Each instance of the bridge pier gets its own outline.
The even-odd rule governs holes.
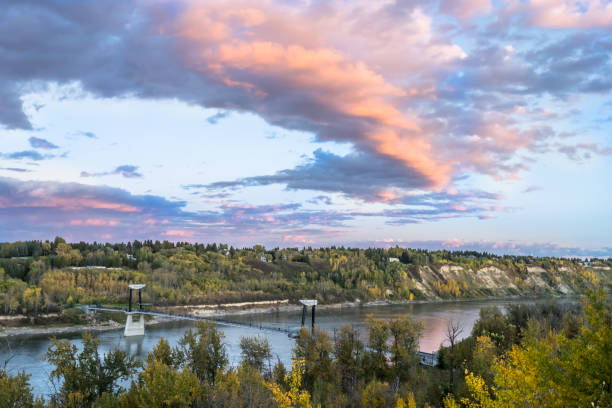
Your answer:
[[[124,337],[139,336],[144,336],[145,332],[145,328],[144,315],[139,313],[140,317],[137,322],[133,317],[135,313],[128,313],[127,315],[125,327],[124,332]]]
[[[138,290],[138,297],[139,311],[142,312],[142,289],[147,285],[143,284],[129,284],[129,302],[124,334],[125,337],[138,336],[144,336],[145,332],[145,328],[144,315],[138,312],[132,312],[132,290]],[[140,319],[136,322],[133,317],[134,314],[140,314]]]
[[[303,306],[302,315],[302,327],[304,327],[305,323],[305,319],[307,311],[307,307],[311,305],[311,330],[314,330],[315,324],[315,311],[317,303],[317,302],[316,298],[312,300],[300,300],[300,304],[301,302]]]

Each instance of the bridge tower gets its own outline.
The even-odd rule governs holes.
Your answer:
[[[305,324],[305,320],[307,312],[307,307],[311,306],[311,330],[314,330],[315,324],[315,309],[317,304],[317,300],[315,299],[303,299],[298,301],[303,305],[301,325],[304,326]]]
[[[128,337],[133,336],[144,336],[145,332],[144,315],[141,313],[143,304],[142,301],[142,289],[144,289],[146,285],[144,284],[129,284],[129,302],[126,321],[124,333],[124,336]],[[133,311],[132,308],[133,290],[138,290],[138,311]],[[139,321],[134,321],[133,316],[137,314],[141,315]]]

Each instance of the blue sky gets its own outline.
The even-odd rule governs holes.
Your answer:
[[[10,2],[0,21],[0,114],[0,240],[50,239],[59,234],[71,241],[154,239],[228,242],[234,245],[301,246],[350,245],[467,249],[543,255],[611,255],[612,97],[611,47],[612,5],[595,0],[578,9],[571,2],[463,0],[459,2],[333,2],[166,1],[152,3],[135,1],[110,2],[103,15],[97,2]]]

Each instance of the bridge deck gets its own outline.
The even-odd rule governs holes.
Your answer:
[[[144,311],[138,310],[130,312],[127,309],[92,306],[85,306],[82,308],[86,310],[101,311],[120,312],[124,313],[139,314],[183,320],[194,321],[209,321],[219,325],[230,327],[252,328],[276,332],[281,332],[289,334],[294,334],[294,330],[278,327],[267,326],[259,324],[254,325],[243,323],[231,322],[226,320],[197,316],[186,314],[162,313],[164,312]]]

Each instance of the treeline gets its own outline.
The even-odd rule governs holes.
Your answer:
[[[603,279],[602,285],[610,284],[610,273],[594,268],[585,268],[582,261],[575,259],[505,256],[465,251],[428,251],[402,248],[368,249],[336,247],[322,248],[278,248],[270,249],[257,245],[251,248],[236,248],[222,244],[204,244],[180,242],[138,241],[117,244],[87,243],[67,243],[58,236],[53,242],[30,241],[0,244],[0,314],[24,314],[35,315],[41,311],[50,312],[59,310],[65,305],[98,303],[107,304],[126,304],[128,282],[146,283],[145,301],[160,306],[225,303],[264,300],[315,298],[324,303],[360,300],[412,300],[436,298],[465,298],[512,295],[559,294],[559,284],[566,291],[581,292]],[[505,281],[498,287],[483,287],[473,280],[479,269],[492,266],[502,269]],[[447,278],[439,272],[443,267],[459,266],[467,272],[458,277]],[[610,268],[612,260],[590,260],[592,266]],[[532,280],[528,270],[533,267],[543,268],[544,273],[537,275],[538,280]]]
[[[446,407],[608,407],[612,405],[611,375],[612,371],[612,312],[602,290],[585,298],[583,307],[567,307],[562,304],[514,305],[505,315],[495,308],[484,308],[470,336],[460,341],[457,336],[463,328],[451,322],[448,327],[447,346],[440,354],[437,368],[419,365],[418,345],[422,325],[406,317],[389,321],[369,319],[367,343],[347,324],[333,335],[316,328],[313,332],[303,329],[295,343],[292,368],[286,367],[279,361],[274,361],[270,345],[264,337],[245,337],[240,342],[242,361],[238,367],[230,367],[222,335],[212,324],[200,324],[195,331],[188,331],[174,348],[162,338],[144,362],[139,362],[118,349],[103,356],[98,355],[98,341],[85,333],[82,352],[68,341],[53,340],[45,357],[54,367],[50,377],[56,392],[45,400],[34,398],[26,374],[11,375],[0,369],[0,406],[8,408],[25,407],[116,407],[375,407]]]
[[[302,248],[268,249],[260,245],[249,248],[235,248],[226,244],[159,241],[146,240],[142,241],[136,240],[125,243],[91,243],[83,242],[67,244],[63,238],[57,237],[52,241],[24,241],[0,243],[0,259],[50,257],[50,265],[58,267],[94,265],[112,267],[133,267],[138,264],[133,262],[141,249],[145,248],[154,254],[163,253],[181,248],[193,252],[198,256],[208,252],[220,253],[233,256],[237,254],[244,256],[248,254],[260,256],[264,255],[269,261],[284,260],[289,256],[296,261],[307,262],[310,256],[317,258],[324,257],[332,252],[353,253],[365,252],[365,256],[378,264],[387,262],[391,258],[398,258],[402,263],[419,266],[448,262],[459,264],[482,266],[492,262],[499,265],[517,264],[542,266],[546,269],[569,262],[581,264],[587,262],[595,265],[612,266],[612,258],[593,258],[589,259],[503,255],[498,255],[486,252],[412,249],[396,247],[387,249],[379,248],[364,249],[339,247],[319,248],[306,247]]]

